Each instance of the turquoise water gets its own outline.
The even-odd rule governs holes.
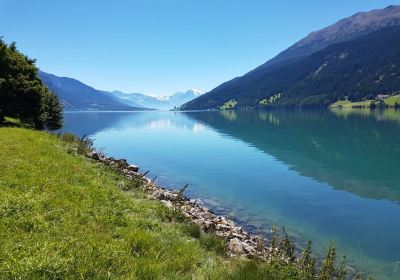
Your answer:
[[[188,195],[201,198],[214,210],[233,217],[250,228],[262,231],[268,229],[272,225],[285,226],[300,245],[312,238],[316,252],[321,253],[332,240],[342,252],[346,251],[352,263],[359,269],[379,279],[400,279],[400,263],[396,272],[396,262],[400,262],[400,111],[355,111],[257,111],[187,112],[77,112],[65,113],[65,130],[94,138],[96,147],[103,148],[107,154],[127,160],[140,166],[142,171],[150,170],[150,176],[158,176],[158,184],[177,189],[189,183]]]

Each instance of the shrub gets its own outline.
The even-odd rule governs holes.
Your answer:
[[[63,134],[59,134],[59,138],[63,141],[72,144],[72,146],[77,149],[75,150],[80,154],[85,154],[93,150],[94,143],[93,140],[85,135],[84,136],[80,138],[77,136],[71,133],[65,133]]]

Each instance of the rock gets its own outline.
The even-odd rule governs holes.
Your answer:
[[[139,167],[135,165],[128,165],[127,168],[129,171],[138,172],[139,171]]]
[[[161,200],[162,203],[166,206],[171,209],[173,208],[173,205],[171,201],[165,200]]]
[[[200,199],[196,199],[196,204],[200,205],[204,205],[204,202]]]
[[[213,222],[207,221],[206,220],[204,224],[203,228],[204,226],[204,231],[209,232],[215,232],[216,230],[216,226]]]
[[[88,152],[86,155],[86,156],[95,160],[99,160],[99,156],[97,152],[95,151],[90,151],[92,152]]]
[[[164,193],[160,192],[162,193],[156,193],[155,196],[157,198],[160,200],[164,200],[167,199],[167,198]]]
[[[200,219],[194,219],[193,222],[194,224],[201,228],[203,228],[203,226],[204,220]]]
[[[244,250],[242,242],[237,238],[234,238],[229,241],[228,248],[233,254],[238,255],[242,255],[244,252]]]
[[[126,160],[124,159],[118,159],[120,160],[115,160],[116,163],[119,168],[124,168],[128,166],[128,164]]]

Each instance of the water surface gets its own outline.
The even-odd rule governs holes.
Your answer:
[[[142,171],[150,170],[152,176],[158,176],[159,183],[171,188],[179,188],[188,183],[190,196],[202,198],[213,210],[235,217],[239,221],[255,229],[266,230],[272,225],[285,226],[296,240],[305,241],[312,238],[317,252],[322,252],[331,241],[348,254],[357,267],[380,279],[400,279],[400,271],[396,271],[396,262],[400,262],[400,111],[343,111],[273,111],[171,112],[73,112],[65,114],[65,130],[94,138],[96,146],[104,149],[107,154],[125,159],[140,166]]]

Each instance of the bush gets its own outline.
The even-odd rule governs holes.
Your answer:
[[[77,152],[80,154],[85,154],[93,150],[93,146],[94,144],[92,139],[84,135],[83,137],[79,137],[71,133],[66,133],[62,134],[59,134],[59,137],[62,141],[73,144],[73,147],[76,148]]]

